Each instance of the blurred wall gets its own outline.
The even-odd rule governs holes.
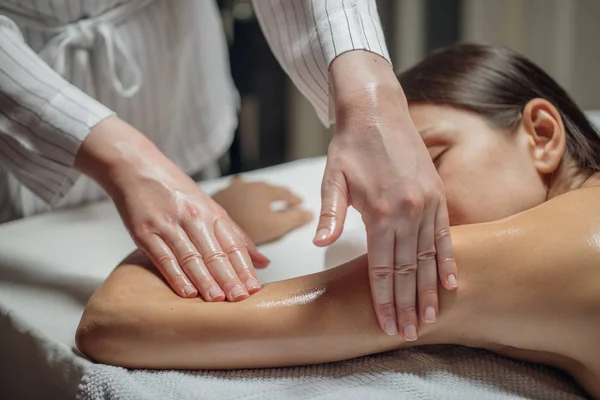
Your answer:
[[[463,0],[462,27],[462,39],[470,41],[505,45],[527,56],[549,73],[572,95],[580,106],[585,109],[600,109],[600,0]]]

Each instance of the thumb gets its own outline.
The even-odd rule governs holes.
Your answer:
[[[329,245],[336,241],[342,233],[348,206],[348,190],[346,180],[344,176],[341,172],[333,173],[326,171],[323,179],[321,191],[322,205],[316,234],[313,240],[314,244],[321,247]]]

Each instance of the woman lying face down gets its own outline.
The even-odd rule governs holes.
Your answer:
[[[442,50],[399,77],[409,102],[411,116],[422,135],[443,180],[452,224],[452,233],[461,286],[454,293],[439,289],[441,315],[425,319],[425,310],[419,310],[422,319],[417,342],[406,342],[399,336],[389,336],[379,330],[371,300],[366,257],[361,257],[334,269],[268,285],[241,303],[206,303],[199,299],[183,299],[173,293],[145,257],[135,253],[122,262],[90,299],[77,332],[77,347],[95,361],[132,368],[221,369],[300,365],[341,360],[402,347],[430,344],[456,344],[486,349],[522,359],[552,365],[568,372],[593,395],[600,396],[600,205],[599,165],[600,145],[592,127],[566,94],[543,71],[509,50],[478,45],[459,45]]]
[[[422,137],[444,183],[451,225],[458,225],[494,221],[534,207],[558,195],[582,186],[587,179],[600,170],[600,138],[582,112],[559,85],[536,65],[518,54],[505,48],[473,45],[456,45],[433,55],[418,65],[399,76],[408,100],[411,117]]]

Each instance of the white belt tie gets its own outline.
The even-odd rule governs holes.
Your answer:
[[[115,31],[116,26],[136,11],[150,4],[153,0],[131,0],[109,10],[103,14],[64,25],[48,24],[34,17],[25,16],[20,12],[7,12],[3,7],[0,11],[16,22],[30,28],[54,34],[38,55],[59,74],[64,77],[68,74],[69,59],[71,55],[80,68],[89,69],[89,53],[94,52],[100,66],[104,71],[115,91],[123,97],[130,97],[138,92],[142,84],[142,72],[130,50],[123,42]]]

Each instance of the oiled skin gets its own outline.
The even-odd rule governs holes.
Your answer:
[[[532,209],[500,221],[452,228],[455,255],[460,274],[458,291],[440,290],[440,317],[434,325],[421,325],[419,341],[406,343],[400,336],[389,336],[381,331],[375,318],[368,281],[367,262],[364,256],[332,270],[267,285],[247,300],[235,303],[205,303],[200,299],[182,299],[174,293],[140,254],[133,254],[115,270],[89,301],[77,332],[77,346],[95,361],[134,368],[225,369],[299,365],[341,360],[397,348],[427,344],[455,344],[484,348],[511,356],[553,365],[567,371],[593,396],[600,397],[600,223],[600,187],[589,187],[564,194]]]

